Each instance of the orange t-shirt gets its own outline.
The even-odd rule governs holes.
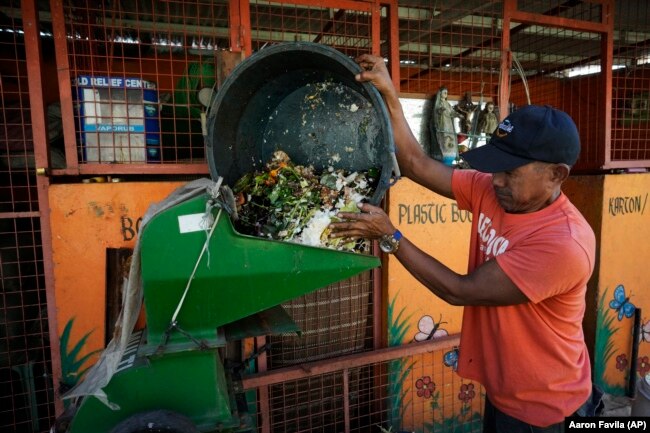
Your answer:
[[[460,207],[473,213],[468,273],[488,260],[495,259],[501,268],[531,302],[518,305],[493,307],[469,306],[464,308],[458,366],[458,371],[461,376],[483,383],[491,402],[501,411],[524,422],[541,427],[560,422],[579,408],[587,399],[591,391],[590,363],[582,327],[585,305],[586,284],[594,269],[595,251],[595,235],[585,219],[564,194],[543,210],[526,214],[507,214],[497,202],[491,181],[491,175],[469,170],[455,170],[452,180],[453,193]]]

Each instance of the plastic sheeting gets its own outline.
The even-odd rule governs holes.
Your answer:
[[[114,410],[119,409],[118,405],[110,402],[103,389],[110,381],[122,357],[141,310],[143,297],[140,262],[140,237],[137,238],[128,276],[124,281],[122,307],[117,320],[113,337],[101,355],[97,363],[88,370],[82,381],[61,397],[65,399],[72,399],[92,395]],[[141,234],[145,228],[147,223],[156,215],[178,204],[202,194],[207,193],[216,199],[221,190],[220,183],[206,178],[202,178],[190,182],[174,191],[165,199],[160,202],[152,204],[143,217],[141,225]],[[225,210],[231,211],[229,203],[225,203]],[[231,194],[223,194],[227,201]]]

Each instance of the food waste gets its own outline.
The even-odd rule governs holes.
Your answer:
[[[373,168],[363,171],[349,172],[329,166],[321,173],[316,173],[313,166],[295,165],[285,151],[277,150],[265,165],[264,169],[246,174],[237,181],[233,187],[237,208],[238,219],[234,223],[238,233],[270,239],[293,242],[306,245],[356,252],[370,252],[370,241],[363,239],[330,238],[329,223],[335,221],[339,221],[338,212],[359,212],[358,203],[368,201],[376,188],[379,177],[379,171]]]

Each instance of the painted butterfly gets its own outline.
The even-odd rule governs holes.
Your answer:
[[[456,371],[457,369],[458,360],[459,352],[458,348],[454,348],[454,349],[448,352],[446,352],[443,356],[443,362],[446,366],[451,367],[452,367],[453,371]]]
[[[620,322],[623,318],[623,316],[630,318],[634,315],[636,308],[629,300],[630,298],[625,295],[625,289],[623,285],[618,285],[614,291],[614,299],[610,301],[609,307],[618,312],[618,319]]]
[[[441,329],[440,325],[445,322],[440,321],[436,323],[431,316],[425,315],[419,320],[418,324],[418,328],[419,332],[415,335],[414,340],[419,342],[438,338],[450,335],[445,329]]]

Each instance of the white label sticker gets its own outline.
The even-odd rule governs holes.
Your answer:
[[[207,230],[211,227],[213,220],[212,214],[196,213],[198,214],[182,215],[178,216],[179,228],[181,234]]]

